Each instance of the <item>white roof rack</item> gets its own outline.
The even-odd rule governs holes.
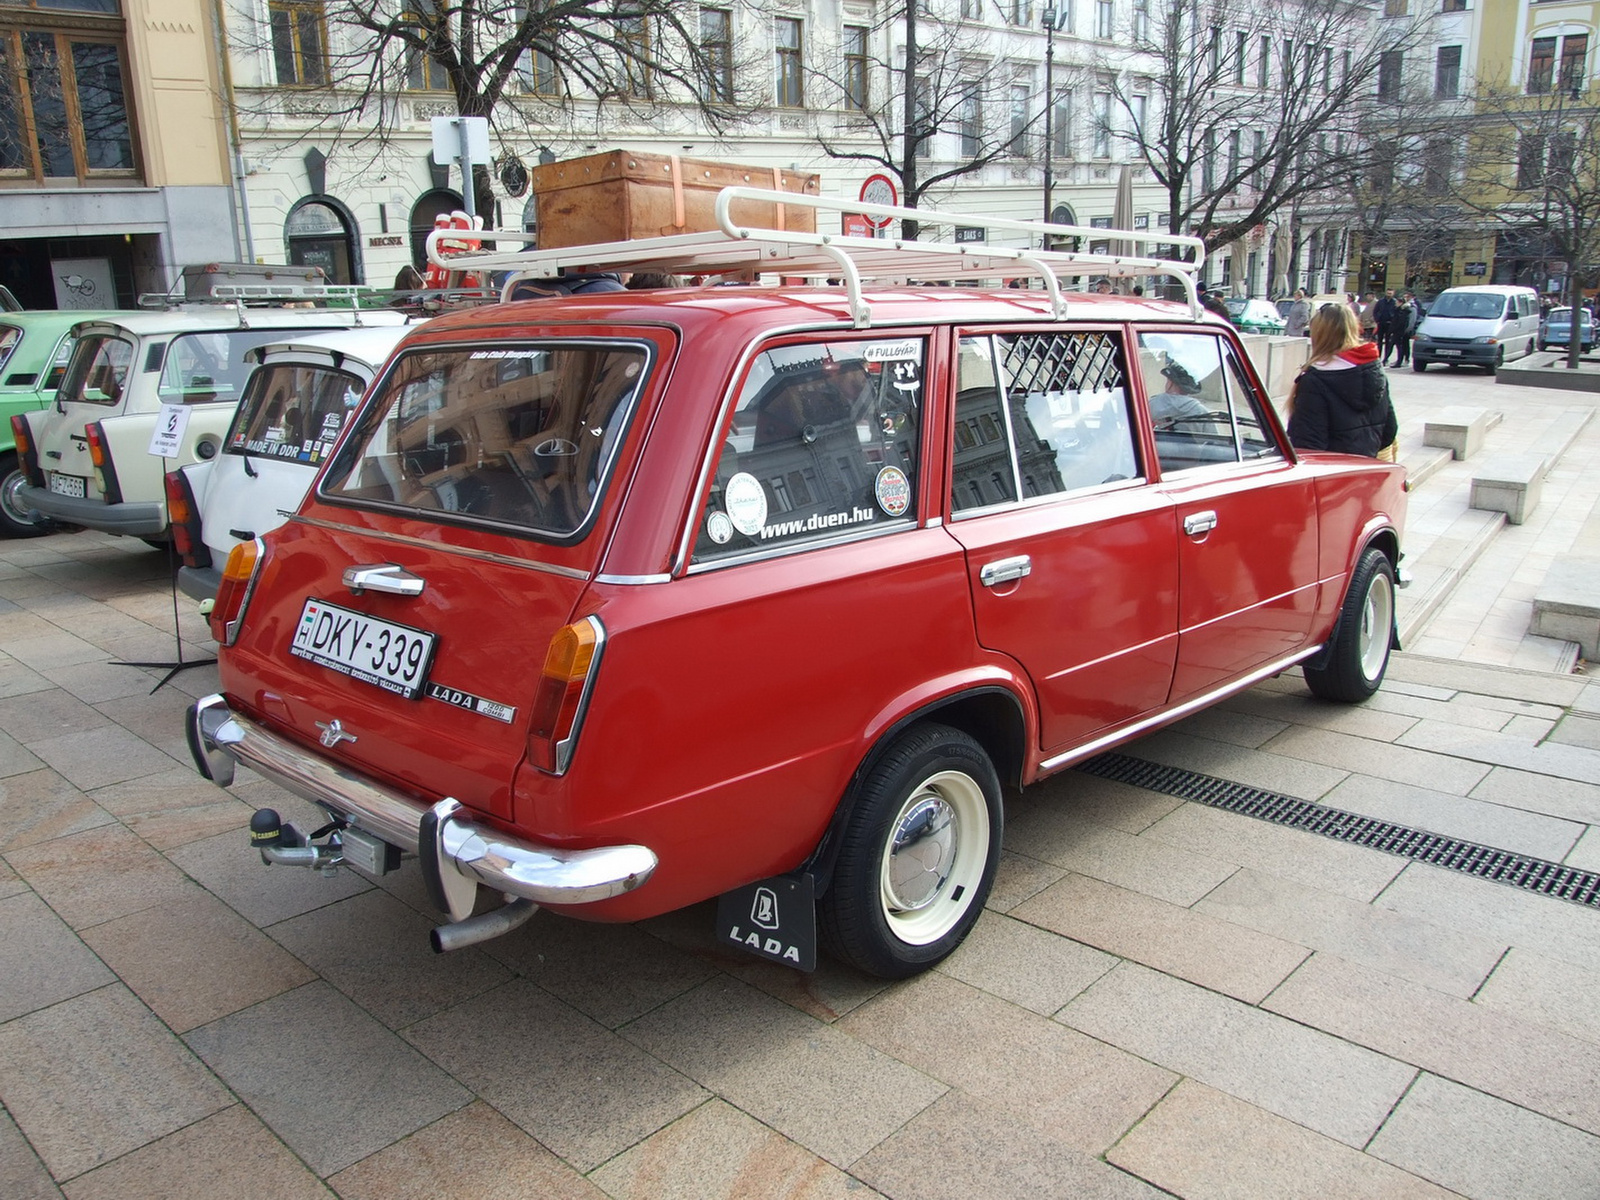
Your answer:
[[[1061,279],[1089,275],[1115,277],[1164,276],[1180,282],[1193,315],[1201,313],[1195,281],[1205,259],[1204,243],[1198,238],[1168,233],[1094,228],[916,209],[744,187],[729,187],[720,191],[714,208],[719,230],[543,250],[475,250],[441,255],[436,243],[463,240],[463,231],[435,230],[427,239],[428,260],[453,271],[486,274],[510,271],[501,288],[505,297],[520,279],[550,279],[568,269],[652,270],[675,274],[810,277],[843,281],[856,326],[871,325],[871,312],[862,284],[944,283],[1035,276],[1043,281],[1055,319],[1068,315]],[[986,229],[1019,232],[1034,238],[1080,238],[1124,243],[1129,254],[1102,254],[1011,247],[983,242],[924,241],[741,226],[731,220],[731,204],[744,199],[933,225],[966,226],[980,219]],[[526,242],[527,232],[472,231],[465,236],[480,242]],[[1183,259],[1136,255],[1132,250],[1144,246],[1171,246]]]

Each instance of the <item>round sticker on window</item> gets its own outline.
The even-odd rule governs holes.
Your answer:
[[[730,478],[725,486],[723,499],[727,514],[735,530],[748,536],[756,535],[765,526],[768,510],[768,502],[761,484],[753,475],[741,471]]]
[[[714,512],[707,518],[706,527],[707,535],[713,543],[720,545],[727,544],[732,539],[734,532],[733,524],[727,514],[722,512]]]
[[[885,466],[878,472],[875,482],[875,495],[880,508],[891,517],[897,517],[905,514],[910,507],[911,491],[907,476],[900,468],[892,466]]]

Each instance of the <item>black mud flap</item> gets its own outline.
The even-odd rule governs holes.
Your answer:
[[[718,942],[805,972],[816,970],[817,942],[814,876],[807,874],[772,877],[719,896],[716,924]]]

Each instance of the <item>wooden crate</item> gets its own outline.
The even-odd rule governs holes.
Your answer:
[[[726,186],[744,186],[816,196],[820,188],[818,175],[669,156],[613,151],[535,167],[531,183],[537,202],[537,243],[540,250],[716,229],[713,206],[718,192]],[[732,211],[734,221],[768,228],[815,231],[814,208],[747,201],[734,204]]]

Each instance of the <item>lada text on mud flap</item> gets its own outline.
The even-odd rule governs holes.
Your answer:
[[[918,243],[734,226],[720,201],[721,232],[547,252],[481,251],[473,269],[548,278],[563,268],[783,276],[784,282],[543,298],[442,317],[407,335],[378,377],[296,515],[229,554],[210,621],[221,648],[222,689],[190,710],[189,741],[201,773],[226,786],[240,763],[320,807],[327,823],[315,838],[261,809],[250,838],[267,862],[387,873],[413,857],[441,913],[435,948],[463,946],[514,929],[538,906],[597,921],[633,921],[716,897],[722,943],[805,969],[821,945],[868,973],[905,977],[948,956],[977,921],[998,867],[1005,786],[1024,786],[1293,667],[1320,697],[1359,702],[1380,687],[1392,645],[1405,471],[1392,463],[1292,450],[1235,333],[1196,303],[1197,241],[1056,227],[1056,235],[1175,242],[1179,258],[1066,254],[970,243]],[[1068,287],[1098,275],[1168,283],[1178,301],[1081,294]],[[990,234],[1037,246],[1040,227],[994,220]],[[770,201],[849,209],[844,202],[763,194]],[[918,210],[926,225],[966,220]],[[1031,289],[999,286],[1031,271]]]

